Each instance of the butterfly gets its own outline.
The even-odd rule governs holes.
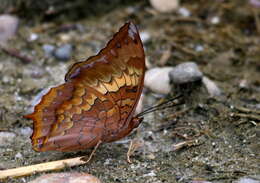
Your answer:
[[[126,136],[141,123],[142,118],[133,116],[135,112],[143,87],[145,68],[145,56],[143,47],[137,27],[131,22],[127,22],[120,29],[100,52],[96,55],[90,57],[84,61],[75,63],[69,70],[65,76],[65,82],[58,86],[52,88],[44,95],[39,103],[34,108],[34,112],[23,117],[33,120],[33,133],[31,137],[32,146],[35,151],[63,151],[61,152],[82,150],[96,146],[101,143],[106,143],[118,140]]]

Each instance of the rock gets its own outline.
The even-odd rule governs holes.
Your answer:
[[[164,13],[169,12],[171,12],[175,10],[179,7],[179,0],[150,0],[150,4],[151,4],[153,8],[160,12]]]
[[[260,8],[260,0],[250,0],[249,2],[252,6],[256,8]]]
[[[161,94],[168,94],[171,90],[169,74],[172,71],[173,67],[163,67],[161,68],[157,67],[159,68],[154,68],[147,71],[145,74],[144,86],[148,88],[154,92]]]
[[[202,82],[205,86],[207,90],[211,97],[219,96],[221,95],[221,91],[218,87],[213,81],[208,78],[204,76],[202,80]]]
[[[181,84],[198,81],[201,80],[203,75],[199,69],[196,63],[192,62],[188,62],[180,64],[175,67],[170,71],[169,76],[171,80],[174,84]]]
[[[22,159],[23,157],[21,153],[19,151],[15,156],[16,159]]]
[[[38,34],[34,33],[31,33],[28,39],[29,43],[30,42],[36,41],[39,37]]]
[[[65,61],[69,60],[71,58],[72,50],[72,45],[68,44],[65,44],[61,46],[54,51],[54,55],[58,60]]]
[[[182,7],[178,9],[178,14],[179,14],[184,17],[189,17],[191,15],[190,11],[186,8],[184,7]]]
[[[10,132],[0,132],[0,147],[5,147],[14,142],[16,135],[14,133]]]
[[[20,129],[20,133],[25,136],[29,136],[28,137],[32,134],[33,130],[29,127],[24,127]]]
[[[220,18],[217,16],[215,16],[211,18],[210,22],[215,25],[220,23]]]
[[[195,47],[195,51],[200,52],[204,50],[204,47],[201,45],[196,45]]]
[[[42,46],[45,56],[48,57],[49,57],[53,55],[55,48],[55,46],[49,44],[45,44]]]
[[[148,32],[144,31],[142,32],[140,32],[140,37],[143,43],[145,43],[149,41],[151,37],[151,36]]]
[[[85,173],[80,173],[74,172],[76,173],[54,173],[43,175],[42,175],[34,180],[29,182],[30,183],[101,183],[101,181],[99,179],[92,175]]]
[[[260,183],[260,177],[259,176],[255,178],[251,177],[253,178],[249,177],[243,177],[236,181],[233,182],[236,183]]]
[[[2,44],[6,42],[9,38],[12,38],[15,34],[17,30],[19,22],[18,18],[17,17],[5,14],[0,16],[0,45],[2,42]]]

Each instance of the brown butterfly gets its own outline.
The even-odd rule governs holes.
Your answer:
[[[31,137],[33,149],[36,151],[73,151],[80,150],[96,146],[101,143],[113,142],[126,136],[141,123],[142,118],[134,117],[134,113],[142,91],[143,87],[145,67],[145,58],[143,46],[136,26],[131,22],[124,25],[98,54],[89,58],[85,61],[76,63],[71,67],[65,77],[65,83],[51,89],[47,94],[43,96],[39,104],[36,105],[33,113],[24,117],[33,120],[33,133]]]

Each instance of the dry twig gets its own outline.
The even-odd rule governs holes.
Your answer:
[[[71,167],[81,165],[87,163],[87,162],[82,160],[83,157],[76,157],[78,158],[74,158],[68,159],[55,161],[33,165],[16,168],[11,169],[3,170],[0,171],[0,180],[2,180],[8,178],[12,178],[24,176],[34,174],[32,173],[46,172],[44,171],[58,170],[62,169],[66,167]]]
[[[0,46],[1,49],[6,53],[11,56],[15,57],[19,59],[24,63],[28,63],[32,62],[32,58],[22,54],[19,50],[13,48],[9,48],[2,46]]]

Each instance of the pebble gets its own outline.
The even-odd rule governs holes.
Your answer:
[[[195,47],[195,51],[200,52],[204,50],[204,47],[201,45],[196,45]]]
[[[0,16],[0,43],[5,43],[8,39],[13,37],[15,34],[17,30],[19,22],[19,19],[17,17],[6,14]]]
[[[204,76],[202,80],[202,82],[206,88],[208,92],[211,97],[220,96],[222,92],[221,91],[217,85],[211,80],[205,76]]]
[[[170,71],[169,76],[171,80],[174,84],[181,84],[198,81],[202,79],[203,74],[202,73],[199,69],[196,63],[192,62],[188,62],[180,64],[175,67]]]
[[[145,74],[144,85],[144,86],[148,88],[152,91],[156,93],[163,94],[168,94],[171,90],[169,74],[172,71],[173,67],[164,67],[160,68],[159,67],[148,70]]]
[[[4,147],[9,145],[14,142],[16,135],[14,133],[10,132],[0,132],[0,147]]]
[[[19,151],[15,156],[16,159],[22,159],[23,157],[21,153]]]
[[[20,133],[25,136],[30,136],[32,134],[33,130],[29,127],[24,127],[20,129]]]
[[[63,43],[67,43],[71,41],[71,36],[68,34],[61,34],[60,33],[59,38]]]
[[[250,0],[249,3],[253,6],[257,8],[260,8],[260,0]]]
[[[34,33],[31,33],[28,39],[29,43],[30,42],[36,41],[39,37],[38,34]]]
[[[210,22],[215,25],[218,24],[219,24],[220,20],[221,19],[217,16],[215,16],[211,18]]]
[[[42,47],[43,50],[46,57],[49,57],[53,55],[55,48],[55,46],[48,44],[44,44]]]
[[[191,15],[190,11],[186,8],[184,7],[182,7],[178,9],[178,14],[179,14],[184,17],[189,17]]]
[[[259,176],[255,178],[256,179],[249,177],[243,177],[236,181],[233,182],[236,183],[260,183],[260,177]]]
[[[179,0],[150,0],[150,3],[154,9],[158,11],[163,13],[170,12],[174,11],[174,10],[178,9],[179,5]]]
[[[151,36],[148,32],[144,31],[140,33],[140,37],[143,43],[146,43],[150,40]]]
[[[60,48],[55,49],[54,54],[54,55],[58,60],[65,61],[69,60],[71,58],[72,50],[72,45],[68,44],[65,44],[59,47]]]
[[[67,183],[101,183],[101,181],[99,179],[92,175],[85,173],[79,173],[76,172],[72,173],[54,173],[43,175],[42,175],[34,180],[29,182],[30,183]]]
[[[245,79],[244,79],[240,81],[239,86],[241,89],[245,89],[249,88],[249,84],[247,80]]]

